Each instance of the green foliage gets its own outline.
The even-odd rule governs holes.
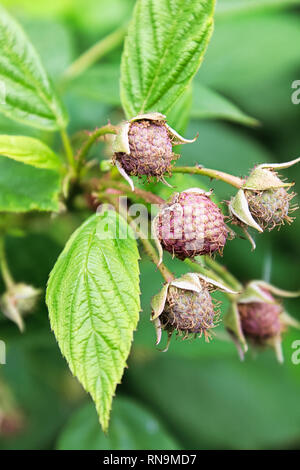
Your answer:
[[[138,398],[142,397],[149,406],[158,411],[170,428],[176,430],[176,437],[184,444],[185,448],[197,448],[201,441],[201,448],[224,449],[267,449],[282,445],[287,446],[299,437],[300,414],[298,405],[299,383],[278,365],[260,355],[259,361],[248,360],[244,364],[231,357],[225,359],[220,354],[215,358],[199,357],[195,359],[185,359],[178,357],[149,358],[147,362],[137,360],[131,363],[129,369],[129,386]]]
[[[137,324],[140,307],[139,302],[139,282],[138,253],[135,240],[125,221],[113,212],[109,211],[100,216],[96,215],[89,218],[70,238],[50,275],[47,292],[47,303],[49,310],[51,324],[62,352],[69,364],[71,370],[78,378],[95,402],[103,429],[107,430],[112,400],[117,385],[121,379],[131,345],[133,334]]]
[[[34,167],[59,171],[62,165],[61,161],[55,153],[45,144],[37,139],[21,136],[16,136],[0,135],[0,155],[1,155]]]
[[[60,175],[55,171],[38,168],[6,158],[0,156],[0,210],[6,212],[26,212],[35,210],[42,211],[57,211],[59,208],[59,196],[61,181]]]
[[[199,67],[211,35],[215,0],[187,0],[182,9],[182,0],[169,1],[165,0],[139,0],[136,5],[126,40],[122,58],[121,75],[121,96],[123,107],[128,117],[130,117],[150,111],[160,112],[166,114],[186,89]]]
[[[110,426],[106,436],[101,430],[94,407],[90,404],[81,407],[85,393],[76,378],[72,377],[51,333],[45,305],[41,301],[37,311],[26,319],[26,332],[22,334],[0,313],[0,339],[7,344],[7,365],[1,369],[0,381],[7,383],[25,420],[22,429],[9,436],[0,434],[0,449],[51,449],[56,444],[61,449],[123,449],[298,448],[300,440],[298,402],[300,390],[299,366],[291,362],[292,342],[300,337],[296,331],[287,332],[283,339],[285,363],[278,367],[271,351],[252,350],[243,363],[239,362],[233,343],[229,341],[222,323],[215,329],[216,337],[208,344],[201,340],[173,341],[167,354],[161,354],[155,346],[155,333],[150,319],[150,298],[161,289],[163,281],[159,271],[144,255],[141,263],[141,321],[131,343],[139,312],[138,266],[136,242],[131,235],[126,239],[99,239],[95,235],[97,216],[90,217],[85,184],[89,177],[99,179],[99,165],[90,166],[84,177],[83,192],[77,187],[63,200],[60,169],[68,164],[61,161],[61,143],[56,134],[43,131],[65,126],[66,115],[47,74],[53,79],[61,93],[70,117],[69,132],[92,130],[110,120],[114,125],[124,118],[119,91],[121,47],[116,48],[72,81],[64,82],[63,75],[70,64],[97,41],[127,22],[135,0],[55,0],[48,2],[4,0],[12,15],[16,14],[27,35],[1,7],[0,14],[0,81],[5,83],[8,100],[4,103],[1,86],[0,145],[0,192],[1,230],[5,229],[8,263],[15,280],[43,288],[58,255],[62,252],[50,277],[48,299],[51,321],[60,346],[74,373],[94,398],[103,423],[106,428],[113,394],[125,370],[118,396],[113,402]],[[298,11],[290,7],[300,4],[300,0],[218,0],[216,9],[214,34],[203,65],[190,86],[208,41],[211,2],[168,0],[138,1],[125,46],[122,70],[122,103],[128,115],[151,109],[165,112],[172,127],[189,138],[200,135],[195,144],[176,147],[182,155],[179,165],[202,165],[245,177],[257,163],[289,160],[299,154],[299,107],[291,103],[291,83],[298,78],[300,32]],[[227,243],[221,263],[243,282],[260,277],[286,289],[299,289],[300,215],[290,227],[256,236],[257,248],[254,254],[244,240],[238,237]],[[220,206],[226,213],[226,202],[236,190],[216,180],[176,173],[166,179],[174,188],[135,179],[135,186],[167,198],[174,192],[193,187],[212,188]],[[189,270],[187,265],[165,254],[164,262],[177,276]],[[191,57],[190,65],[179,72],[196,35],[203,31],[203,42]],[[207,5],[207,23],[198,20],[192,25],[191,9]],[[109,148],[100,144],[93,149],[92,158],[110,158]],[[299,318],[299,302],[291,300],[284,303],[291,315]],[[37,211],[60,211],[59,197],[68,209],[52,218]],[[221,301],[221,320],[228,307],[228,298],[214,293],[215,298]],[[81,138],[89,136],[83,131],[72,138],[75,156]],[[299,167],[287,172],[291,181],[299,177]],[[118,218],[118,223],[127,231],[125,222]],[[64,243],[79,225],[66,247]],[[130,350],[129,369],[124,368]],[[0,277],[0,295],[5,290]],[[164,48],[167,52],[162,61],[160,56]],[[167,341],[163,332],[162,346]],[[173,31],[175,42],[169,39]]]
[[[94,407],[87,403],[75,412],[63,430],[58,441],[58,450],[129,450],[148,449],[175,450],[179,448],[174,438],[170,436],[158,419],[147,410],[133,401],[126,398],[118,398],[114,401],[109,432],[107,436],[100,430],[99,425]]]
[[[255,126],[258,125],[258,121],[243,112],[229,100],[222,96],[218,93],[202,85],[197,80],[193,87],[193,103],[191,111],[191,118],[214,119],[224,119],[235,122],[251,126]]]
[[[0,7],[0,46],[1,50],[0,67],[1,92],[0,111],[9,117],[26,123],[26,124],[49,130],[53,130],[61,127],[65,127],[66,123],[66,116],[61,104],[34,48],[21,28],[18,24],[6,11],[3,7]]]

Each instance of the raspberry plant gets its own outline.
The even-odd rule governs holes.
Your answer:
[[[103,430],[108,430],[110,412],[116,388],[121,381],[139,318],[140,306],[138,237],[141,247],[162,275],[164,284],[160,293],[153,292],[151,320],[155,326],[158,345],[164,329],[168,334],[167,348],[173,333],[184,339],[192,335],[209,341],[224,314],[211,295],[216,289],[222,291],[229,301],[229,308],[223,319],[228,333],[236,344],[241,357],[247,352],[249,339],[254,346],[273,347],[282,362],[281,337],[288,326],[298,327],[299,323],[286,313],[279,298],[299,295],[281,290],[258,279],[244,285],[215,260],[234,236],[246,236],[255,249],[253,231],[263,232],[293,221],[291,214],[298,208],[290,202],[295,195],[290,190],[293,183],[287,182],[277,173],[297,163],[299,158],[284,163],[262,164],[249,169],[249,176],[244,177],[202,167],[200,157],[196,166],[180,166],[180,144],[192,145],[196,138],[186,139],[183,135],[187,124],[181,119],[188,109],[193,79],[201,64],[212,33],[215,0],[186,0],[183,10],[181,0],[137,0],[132,19],[127,30],[121,64],[120,94],[124,116],[119,122],[100,123],[97,129],[82,133],[79,144],[67,131],[68,115],[58,93],[50,80],[34,47],[16,21],[1,7],[0,11],[1,79],[5,86],[5,99],[0,101],[0,110],[5,116],[42,130],[60,135],[63,151],[59,154],[43,141],[33,137],[14,135],[0,135],[1,172],[5,177],[4,189],[0,193],[0,210],[6,213],[48,212],[59,218],[76,207],[76,196],[84,196],[85,209],[95,211],[75,231],[67,242],[49,277],[46,298],[51,326],[61,351],[71,370],[94,400]],[[1,228],[0,258],[2,274],[6,289],[0,300],[1,311],[24,331],[24,316],[33,310],[40,293],[35,287],[15,282],[10,272],[5,252],[5,236],[17,228],[8,221]],[[221,204],[205,186],[201,176],[223,181],[236,189],[236,195]],[[165,251],[182,261],[189,272],[181,276],[167,268]],[[199,187],[176,187],[176,174],[193,174],[199,179]],[[100,141],[106,144],[100,167],[88,159],[91,148]],[[143,203],[146,211],[142,225],[130,214],[134,203]],[[156,190],[159,181],[173,187],[173,195],[165,201]],[[155,216],[151,222],[150,204],[157,206]],[[126,207],[119,202],[125,195],[127,199]]]

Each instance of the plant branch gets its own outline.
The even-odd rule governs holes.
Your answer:
[[[123,40],[127,30],[127,24],[122,26],[107,36],[96,43],[89,49],[76,59],[67,69],[64,74],[63,79],[63,83],[70,81],[80,75],[100,59],[115,48],[121,44]]]
[[[216,261],[209,256],[205,256],[204,258],[205,260],[205,264],[216,273],[235,290],[240,291],[244,288],[243,287],[241,283],[229,272],[227,268]]]
[[[75,170],[75,162],[73,152],[69,138],[68,134],[67,133],[64,128],[60,128],[60,133],[66,156],[70,167],[74,172]]]
[[[5,252],[4,239],[0,237],[0,267],[2,275],[5,285],[7,289],[11,289],[15,284],[15,283],[9,269],[7,261]]]
[[[193,270],[218,282],[220,282],[220,278],[223,280],[225,285],[233,290],[240,291],[242,287],[236,279],[234,285],[229,282],[229,279],[234,278],[230,275],[231,277],[226,278],[222,275],[223,271],[221,270],[222,266],[215,262],[219,267],[219,272],[214,270],[209,267],[207,267],[203,264],[201,264],[202,259],[200,257],[200,262],[193,259],[188,259],[188,258],[184,260],[185,265],[186,264],[193,269]],[[229,299],[235,298],[235,294],[230,294],[224,292]],[[229,274],[225,267],[224,271]]]
[[[135,232],[139,238],[143,246],[146,253],[152,261],[157,267],[166,282],[172,282],[175,278],[173,274],[169,270],[163,263],[159,263],[159,258],[156,251],[151,243],[142,231],[139,225],[136,224],[134,220],[128,215],[127,211],[123,210],[117,203],[115,197],[111,195],[106,195],[106,197],[120,215],[127,219],[131,227]]]
[[[77,175],[79,172],[82,164],[89,151],[93,145],[98,139],[98,138],[107,134],[114,134],[118,133],[116,127],[110,124],[105,125],[107,126],[103,126],[99,128],[92,132],[87,140],[79,151],[77,155],[76,164],[76,169]]]
[[[131,188],[126,184],[118,181],[101,179],[99,183],[101,187],[108,188],[118,189],[126,194],[130,197],[134,197],[136,195],[141,199],[148,203],[153,204],[160,205],[165,203],[165,200],[161,198],[161,197],[150,192],[136,187],[134,192],[132,192]]]
[[[217,179],[227,183],[239,189],[243,186],[244,181],[240,178],[220,171],[206,168],[203,168],[199,166],[193,167],[189,167],[174,167],[172,170],[173,173],[184,173],[201,175],[210,177],[212,179]]]

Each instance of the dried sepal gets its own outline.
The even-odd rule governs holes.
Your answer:
[[[151,305],[153,311],[152,320],[153,321],[157,319],[160,316],[164,309],[166,301],[169,285],[169,283],[166,283],[163,287],[161,291],[152,298]]]
[[[39,297],[41,293],[41,289],[37,289],[30,285],[27,285],[23,283],[17,283],[11,287],[1,296],[0,301],[0,308],[3,314],[17,325],[22,333],[25,327],[23,317],[27,314],[33,311],[36,306]]]
[[[252,217],[244,191],[242,189],[237,192],[235,197],[230,201],[229,206],[229,213],[246,226],[252,227],[260,232],[263,232],[263,230],[256,222],[253,217]]]
[[[248,346],[242,329],[240,317],[238,309],[238,306],[236,302],[232,302],[224,318],[224,324],[227,329],[231,335],[232,338],[237,348],[239,355],[242,361],[244,359],[244,355],[248,350]]]

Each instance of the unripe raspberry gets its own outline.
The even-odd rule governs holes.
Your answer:
[[[114,155],[113,160],[116,166],[122,175],[134,189],[133,183],[129,175],[147,176],[148,180],[155,177],[159,180],[164,181],[164,174],[170,172],[172,166],[171,162],[180,156],[172,152],[172,146],[177,145],[194,142],[195,139],[191,140],[184,139],[173,129],[167,124],[165,116],[159,113],[150,113],[148,114],[140,115],[120,124],[118,128],[118,132],[113,143],[113,149]]]
[[[23,317],[34,309],[40,296],[41,290],[26,284],[22,283],[15,284],[0,297],[0,308],[5,316],[16,323],[21,331],[24,331],[24,326]]]
[[[251,227],[262,233],[266,229],[272,230],[277,226],[282,226],[285,222],[290,223],[294,220],[289,214],[297,209],[297,205],[291,206],[290,202],[296,194],[287,192],[293,184],[283,181],[275,170],[288,168],[299,162],[300,158],[291,161],[279,164],[261,164],[254,168],[237,193],[229,202],[229,211],[232,223],[240,226],[252,245],[253,250],[257,245],[246,228]]]
[[[160,317],[162,328],[168,331],[174,331],[174,330],[187,335],[191,333],[204,335],[207,340],[210,337],[209,330],[217,325],[213,322],[216,316],[211,296],[207,288],[203,285],[203,290],[198,292],[183,290],[174,286],[170,286],[168,292],[164,310]]]
[[[203,334],[207,342],[211,337],[211,329],[218,325],[218,321],[219,313],[216,309],[210,294],[211,291],[219,290],[235,295],[237,293],[226,286],[220,281],[199,273],[188,273],[165,284],[160,292],[153,297],[151,302],[152,310],[152,315],[151,319],[154,323],[157,337],[156,345],[161,342],[162,328],[168,332],[168,339],[167,346],[164,351],[168,349],[172,335],[174,331],[186,338],[191,334],[201,337]]]
[[[242,329],[245,336],[257,342],[262,342],[267,339],[279,336],[282,330],[282,326],[280,320],[280,315],[282,312],[282,308],[280,304],[274,303],[253,302],[253,303],[238,304],[238,309],[240,316]]]
[[[152,122],[148,120],[142,120],[131,123],[128,134],[129,145],[130,149],[130,154],[122,153],[116,153],[115,158],[120,162],[123,169],[130,175],[142,175],[160,177],[165,173],[169,171],[171,167],[171,161],[177,158],[177,155],[172,152],[172,142],[168,131],[164,123],[159,121]]]
[[[264,191],[255,191],[246,190],[245,195],[248,202],[249,208],[250,211],[255,220],[262,228],[272,230],[274,227],[279,226],[285,223],[285,221],[289,222],[292,220],[289,216],[289,202],[294,197],[294,193],[289,193],[283,188],[276,189],[272,189]]]
[[[215,252],[222,252],[228,235],[228,230],[224,221],[224,217],[222,213],[215,203],[211,201],[209,194],[199,189],[191,189],[183,192],[175,194],[167,205],[163,207],[156,219],[155,224],[156,235],[163,248],[179,258],[182,259],[194,257],[200,255],[211,254]]]

